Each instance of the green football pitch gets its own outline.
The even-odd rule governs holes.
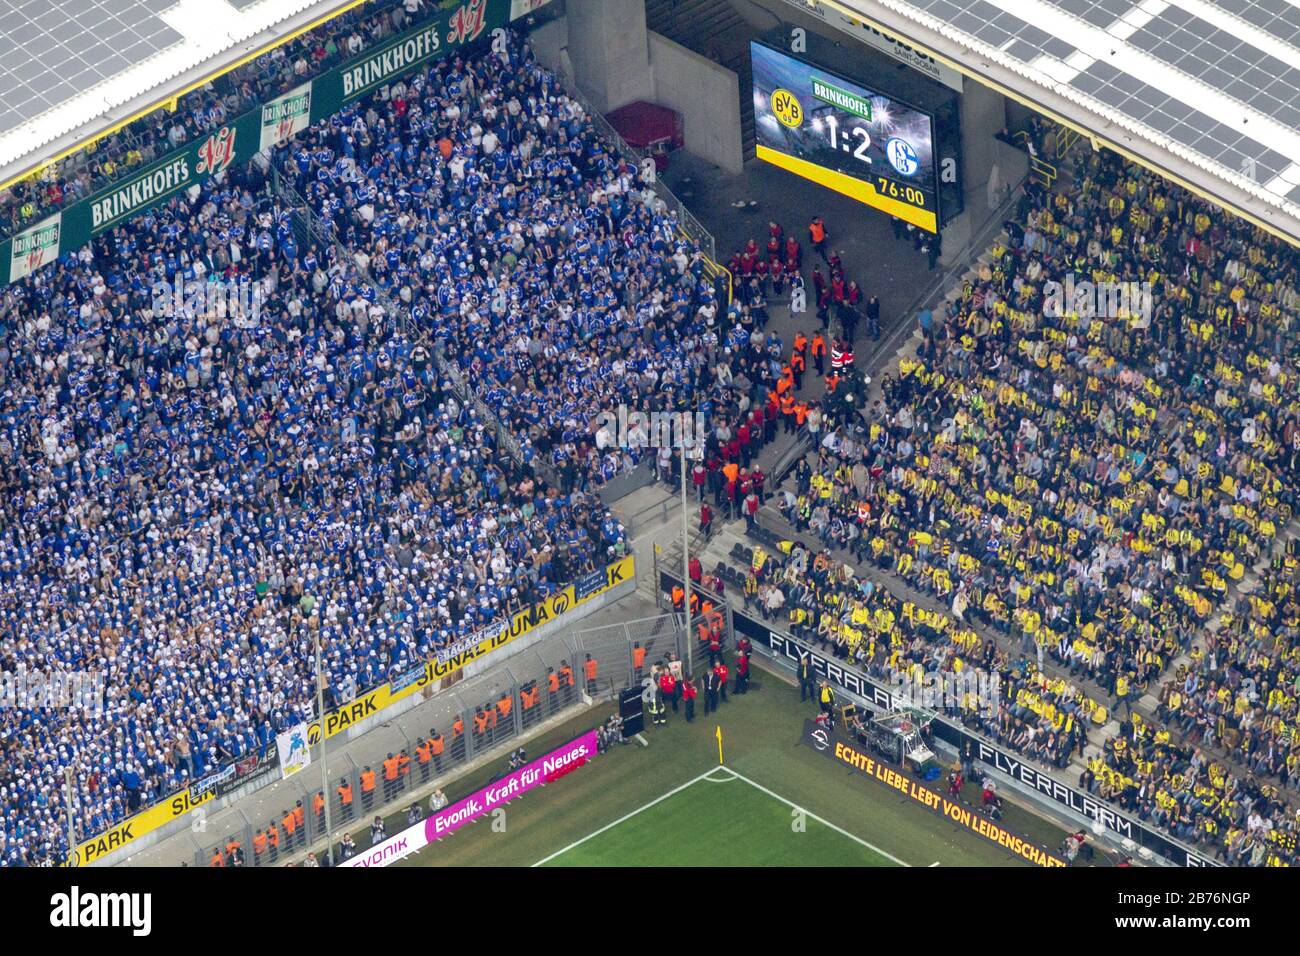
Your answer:
[[[990,866],[1027,865],[1000,848],[924,808],[902,794],[843,767],[799,742],[803,721],[815,712],[811,704],[799,702],[798,689],[768,671],[756,670],[750,694],[732,697],[718,712],[687,723],[682,714],[669,714],[667,727],[647,727],[642,735],[570,774],[505,805],[503,814],[487,815],[400,862],[395,866],[639,866],[643,865]],[[525,742],[530,756],[543,754],[604,720],[613,708],[603,704]],[[1009,803],[1002,825],[1055,850],[1065,831]],[[478,789],[504,769],[505,757],[441,785],[452,802]],[[404,814],[396,813],[387,821],[390,834],[406,827]],[[979,799],[975,784],[968,784],[967,801]],[[718,728],[723,736],[723,761],[719,760]]]
[[[717,866],[903,866],[903,862],[722,765],[534,865],[553,866]]]

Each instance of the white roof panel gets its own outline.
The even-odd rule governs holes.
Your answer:
[[[1300,241],[1300,4],[1300,0],[915,0],[826,0],[824,5],[876,24],[1092,132],[1207,192],[1272,229]]]
[[[177,92],[321,17],[357,5],[358,0],[0,0],[0,180],[5,182],[120,121],[170,98]]]

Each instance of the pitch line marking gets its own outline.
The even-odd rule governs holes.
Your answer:
[[[736,773],[723,765],[715,768],[702,778],[704,782],[717,783],[726,783],[735,781],[737,777]],[[720,770],[725,772],[731,776],[720,778],[712,777],[712,773]]]
[[[910,868],[910,864],[867,841],[785,798],[730,768],[726,768],[734,777],[754,787],[774,799],[806,814],[811,818],[900,866]]]
[[[579,846],[701,781],[720,783],[741,780],[779,802],[804,813],[816,821],[881,856],[900,866],[910,868],[911,864],[783,797],[749,778],[726,766],[712,768],[580,839],[534,863],[532,867],[539,867]],[[710,778],[721,769],[731,776],[722,780]]]
[[[683,791],[712,774],[717,768],[710,769],[679,786],[665,793],[637,809],[630,812],[580,839],[534,863],[531,867],[539,867],[613,828],[665,800]]]

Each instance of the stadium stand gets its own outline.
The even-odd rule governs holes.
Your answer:
[[[1113,715],[1121,727],[1085,765],[1087,788],[1238,864],[1277,865],[1294,862],[1299,818],[1281,788],[1296,786],[1295,604],[1291,601],[1293,485],[1300,443],[1290,310],[1296,305],[1294,253],[1263,234],[1109,154],[1093,154],[1073,180],[1052,191],[1030,188],[992,253],[932,324],[923,322],[919,346],[880,382],[880,395],[862,417],[827,408],[828,435],[775,500],[795,536],[805,533],[873,568],[864,574],[796,545],[773,581],[750,572],[744,590],[757,603],[877,674],[919,663],[930,671],[959,662],[999,670],[1005,699],[997,720],[982,727],[994,738],[1056,765]],[[1150,283],[1155,309],[1054,310],[1045,282],[1072,272],[1089,281]],[[1271,562],[1261,581],[1218,618],[1232,587]],[[1132,711],[1135,700],[1149,689],[1161,702],[1154,721]],[[928,596],[949,614],[925,610],[889,589]]]
[[[705,461],[691,473],[700,501],[707,491],[735,517],[748,487],[738,467],[773,438],[777,420],[813,437],[816,462],[804,459],[774,502],[796,536],[819,541],[748,553],[744,602],[874,675],[976,666],[1001,675],[1004,700],[995,715],[966,702],[953,716],[1058,769],[1079,765],[1090,790],[1229,860],[1259,866],[1295,862],[1299,815],[1285,790],[1300,786],[1293,484],[1300,463],[1300,392],[1292,314],[1299,303],[1294,252],[1207,204],[1110,154],[1094,153],[1051,191],[1030,186],[1003,241],[875,391],[861,418],[833,402],[782,405],[797,388],[784,341],[764,331],[770,262],[808,267],[778,239],[764,277],[736,257],[746,279],[736,302],[720,301],[700,249],[607,141],[580,104],[514,38],[489,54],[445,60],[384,89],[273,151],[269,169],[302,197],[333,240],[319,244],[258,166],[233,170],[10,287],[0,296],[0,622],[8,666],[75,668],[109,660],[112,686],[105,713],[4,711],[0,854],[8,864],[47,864],[65,853],[61,768],[74,765],[82,834],[95,833],[228,761],[271,745],[313,696],[307,634],[320,631],[330,680],[339,700],[406,670],[414,660],[526,605],[626,548],[623,529],[592,492],[637,463],[591,426],[599,412],[700,406],[709,424]],[[419,1],[343,17],[156,115],[8,196],[7,222],[17,228],[400,28]],[[152,286],[205,277],[255,279],[266,301],[260,321],[212,321],[211,316],[154,314]],[[1122,308],[1112,315],[1047,309],[1045,283],[1069,272],[1097,283],[1146,284],[1153,309]],[[519,440],[522,462],[501,453],[492,424],[464,405],[438,371],[441,357],[471,382]],[[840,324],[857,321],[847,288],[814,297]],[[1144,716],[1132,704],[1143,691],[1158,696],[1157,712]]]
[[[374,280],[416,327],[432,329],[446,355],[520,438],[523,458],[554,470],[561,488],[591,489],[636,465],[645,450],[619,446],[616,434],[593,435],[592,421],[622,405],[641,411],[698,406],[707,420],[738,429],[751,416],[751,386],[775,382],[781,371],[760,331],[767,318],[761,302],[733,302],[727,313],[746,333],[724,341],[720,302],[699,246],[684,236],[654,192],[640,187],[636,166],[605,143],[581,106],[544,69],[487,58],[470,64],[455,59],[340,114],[277,157],[277,165],[347,249],[357,250]],[[504,279],[490,288],[484,277],[498,271]]]
[[[343,700],[622,552],[623,534],[609,512],[580,492],[566,493],[493,451],[487,427],[443,388],[429,350],[374,304],[375,292],[334,249],[300,248],[289,210],[267,194],[257,164],[207,184],[194,201],[176,200],[99,239],[76,257],[8,288],[4,296],[0,454],[7,462],[0,552],[4,624],[12,664],[73,669],[107,659],[111,694],[104,714],[5,710],[4,855],[7,862],[48,863],[64,853],[61,768],[76,762],[81,833],[95,833],[241,754],[266,747],[313,696],[308,634],[319,627],[331,685]],[[152,284],[177,275],[256,279],[266,298],[260,322],[212,321],[208,316],[153,314]],[[627,243],[650,245],[645,219],[627,222]],[[517,44],[512,65],[545,81]],[[539,138],[544,149],[563,136],[558,128]],[[496,120],[504,140],[512,121],[502,112]]]
[[[315,75],[360,54],[428,13],[429,0],[385,0],[356,8],[179,98],[174,110],[164,106],[0,192],[0,235],[9,235],[117,181],[188,142],[200,138],[256,104],[286,92]]]
[[[888,679],[897,674],[917,677],[926,672],[957,672],[972,666],[1001,674],[1007,705],[994,713],[983,713],[977,695],[969,693],[949,711],[995,738],[1050,765],[1065,767],[1073,750],[1086,739],[1085,729],[1092,713],[1101,706],[1071,684],[1038,671],[1031,662],[1015,660],[990,641],[984,641],[956,615],[928,609],[897,595],[869,574],[859,575],[850,564],[837,560],[828,549],[815,554],[798,543],[791,543],[786,560],[761,550],[742,586],[747,599],[769,619],[782,612],[794,635],[806,639],[843,660],[852,661],[874,677]]]

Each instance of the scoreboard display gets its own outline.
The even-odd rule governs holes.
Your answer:
[[[934,119],[930,114],[761,43],[751,42],[757,157],[934,233],[939,225]]]

